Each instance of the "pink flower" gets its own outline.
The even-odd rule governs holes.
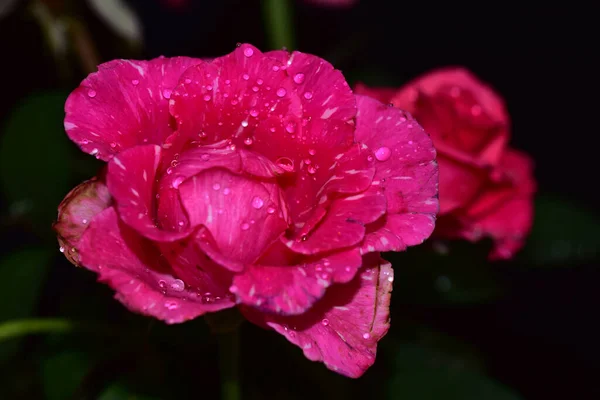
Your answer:
[[[85,151],[108,163],[105,175],[81,184],[62,202],[56,227],[65,253],[74,262],[94,272],[116,291],[116,298],[133,311],[175,324],[236,305],[254,323],[272,328],[303,349],[306,356],[348,376],[359,377],[374,361],[377,341],[386,334],[389,324],[388,309],[393,278],[392,266],[380,257],[379,251],[400,251],[424,241],[432,232],[438,207],[436,155],[429,137],[410,115],[364,96],[354,96],[341,73],[324,60],[306,53],[277,51],[264,53],[249,45],[242,45],[230,54],[208,62],[189,58],[160,58],[149,61],[116,60],[102,65],[76,88],[66,102],[65,128],[69,137]]]
[[[528,156],[509,147],[509,118],[502,99],[494,91],[463,68],[445,68],[423,75],[399,89],[385,88],[370,88],[358,84],[356,91],[411,112],[430,134],[437,150],[440,169],[440,214],[434,236],[448,238],[465,238],[474,242],[485,236],[492,237],[496,244],[489,258],[496,259],[506,259],[512,257],[522,246],[531,228],[533,217],[533,197],[536,185],[533,175],[533,163]]]

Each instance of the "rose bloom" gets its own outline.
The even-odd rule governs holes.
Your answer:
[[[98,274],[98,278],[116,291],[115,297],[132,311],[158,318],[172,325],[209,313],[237,306],[245,317],[261,326],[275,330],[303,349],[305,356],[349,377],[358,377],[375,361],[376,345],[389,328],[389,306],[393,277],[392,266],[380,257],[381,251],[400,251],[423,242],[432,232],[438,207],[436,154],[429,137],[411,115],[367,97],[354,95],[341,73],[316,55],[278,51],[263,53],[249,45],[241,45],[231,54],[209,61],[184,57],[160,58],[148,61],[116,60],[101,65],[67,98],[64,126],[69,137],[84,151],[108,163],[101,175],[74,188],[60,205],[56,229],[63,252],[72,262]]]
[[[460,68],[446,68],[433,71],[416,79],[400,88],[370,88],[361,84],[357,85],[355,93],[365,94],[410,112],[431,136],[437,151],[440,171],[440,211],[433,236],[452,239],[461,238],[476,241],[485,236],[495,240],[490,259],[507,259],[512,257],[522,246],[531,228],[533,217],[533,198],[535,190],[532,161],[528,156],[508,146],[510,123],[502,98],[467,70]]]

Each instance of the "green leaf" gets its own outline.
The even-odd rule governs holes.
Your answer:
[[[31,248],[12,253],[0,260],[0,278],[6,283],[3,287],[3,299],[0,303],[0,322],[30,316],[34,311],[39,295],[41,287],[46,277],[51,255],[46,249]],[[12,340],[0,344],[0,364],[8,358],[18,349],[18,341]]]
[[[56,214],[56,208],[69,189],[71,172],[70,159],[71,145],[63,129],[65,95],[60,93],[35,94],[27,98],[13,111],[4,127],[0,139],[0,188],[8,201],[10,214],[13,218],[26,216],[46,226],[47,231]]]
[[[574,262],[585,262],[600,256],[600,216],[581,206],[558,196],[548,195],[542,195],[535,200],[535,215],[532,231],[523,250],[518,254],[518,259],[534,266],[550,266],[564,263],[568,264]]]
[[[401,303],[429,305],[479,303],[492,301],[502,294],[503,288],[499,280],[493,265],[487,259],[491,246],[491,241],[486,240],[476,243],[472,243],[465,241],[453,241],[449,242],[435,241],[430,241],[420,246],[410,248],[404,253],[388,253],[384,255],[394,266],[396,278],[394,291],[397,301]]]
[[[394,376],[391,380],[388,387],[388,399],[451,400],[517,400],[522,398],[508,388],[478,372],[466,368],[463,360],[455,355],[450,355],[438,350],[412,343],[402,343],[396,350]]]
[[[43,379],[46,398],[49,400],[60,400],[72,398],[81,384],[83,379],[92,367],[89,358],[84,352],[71,350],[52,355],[44,360],[42,366]]]

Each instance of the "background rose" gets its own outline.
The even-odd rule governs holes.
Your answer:
[[[531,160],[524,154],[508,147],[510,123],[503,101],[494,91],[463,68],[447,68],[434,71],[420,77],[398,89],[388,88],[369,88],[361,84],[357,85],[356,92],[368,95],[412,113],[430,134],[437,150],[440,167],[440,217],[437,224],[436,237],[465,238],[475,241],[484,236],[493,237],[495,245],[490,257],[494,259],[510,258],[522,245],[533,221],[533,196],[535,189]]]
[[[408,246],[419,244],[432,233],[437,209],[437,166],[430,138],[410,115],[367,97],[353,95],[341,73],[320,58],[303,53],[278,51],[264,54],[250,45],[243,45],[230,54],[209,62],[183,57],[141,61],[117,60],[101,65],[98,72],[89,75],[69,97],[65,105],[67,134],[82,150],[108,162],[106,172],[74,189],[61,204],[56,227],[63,250],[70,260],[93,271],[116,291],[116,298],[131,310],[174,324],[237,305],[250,321],[272,328],[303,349],[306,356],[348,376],[359,377],[374,360],[377,341],[388,331],[388,310],[393,274],[390,264],[381,259],[379,252],[404,250]]]

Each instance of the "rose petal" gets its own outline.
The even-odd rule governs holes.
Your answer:
[[[305,356],[312,361],[322,361],[327,368],[349,377],[358,378],[374,363],[377,343],[389,330],[389,304],[391,296],[393,273],[391,265],[373,254],[365,258],[362,273],[349,283],[331,287],[323,299],[307,312],[298,316],[281,316],[259,313],[248,307],[242,307],[243,313],[252,321],[260,325],[268,325],[284,336],[292,343],[303,349]]]
[[[161,147],[154,145],[143,145],[129,149],[112,158],[108,163],[107,186],[115,201],[121,219],[144,236],[155,241],[175,241],[183,238],[190,234],[189,228],[176,231],[163,230],[156,223],[154,183],[161,156]]]
[[[98,71],[89,75],[69,97],[65,105],[66,116],[64,124],[68,135],[82,150],[106,161],[119,152],[139,144],[161,144],[173,131],[170,125],[170,115],[168,111],[168,100],[181,74],[190,66],[202,63],[201,60],[184,57],[159,58],[148,61],[124,60],[117,60],[101,64]]]
[[[333,201],[325,216],[316,229],[306,236],[302,236],[292,239],[283,236],[282,239],[289,248],[296,252],[304,254],[314,254],[350,246],[357,244],[363,239],[366,230],[365,226],[375,221],[386,213],[386,202],[385,195],[376,188],[371,188],[365,192]]]
[[[79,265],[79,254],[77,250],[80,239],[94,217],[96,215],[111,205],[112,199],[105,183],[104,176],[96,177],[82,183],[69,192],[58,208],[58,217],[53,226],[58,235],[58,240],[62,250],[69,261],[76,265]]]
[[[262,182],[232,174],[227,170],[215,168],[201,172],[183,183],[179,189],[182,202],[189,216],[192,226],[204,225],[209,229],[220,251],[232,260],[244,263],[252,263],[268,245],[279,237],[288,226],[286,205],[282,200],[278,186],[272,183]]]
[[[99,275],[99,280],[108,284],[117,292],[115,297],[132,311],[160,319],[170,324],[184,322],[206,313],[234,306],[231,299],[204,304],[202,298],[197,296],[197,292],[189,289],[184,282],[177,278],[161,257],[159,252],[152,243],[143,238],[130,228],[120,222],[114,207],[109,207],[95,217],[81,239],[79,248],[81,264]],[[201,290],[211,292],[220,289],[208,285]]]
[[[363,262],[359,250],[355,248],[350,250],[334,253],[318,259],[305,259],[303,263],[295,265],[269,266],[261,265],[250,265],[242,274],[235,276],[231,291],[236,294],[239,301],[265,312],[273,312],[283,315],[294,315],[303,313],[325,294],[325,290],[333,283],[344,283],[350,281]]]
[[[398,88],[380,87],[371,87],[361,83],[357,83],[354,88],[353,91],[355,95],[362,95],[367,96],[380,101],[381,103],[386,104],[391,103],[391,100],[398,91]]]
[[[438,169],[435,159],[436,153],[430,138],[410,115],[392,107],[386,106],[376,100],[363,96],[357,96],[357,105],[359,110],[357,121],[356,140],[369,146],[374,153],[375,163],[377,169],[372,185],[385,191],[387,202],[386,218],[368,227],[368,234],[362,247],[363,251],[378,251],[401,250],[406,246],[422,243],[433,232],[435,217],[438,211]],[[415,223],[414,228],[408,223]]]

